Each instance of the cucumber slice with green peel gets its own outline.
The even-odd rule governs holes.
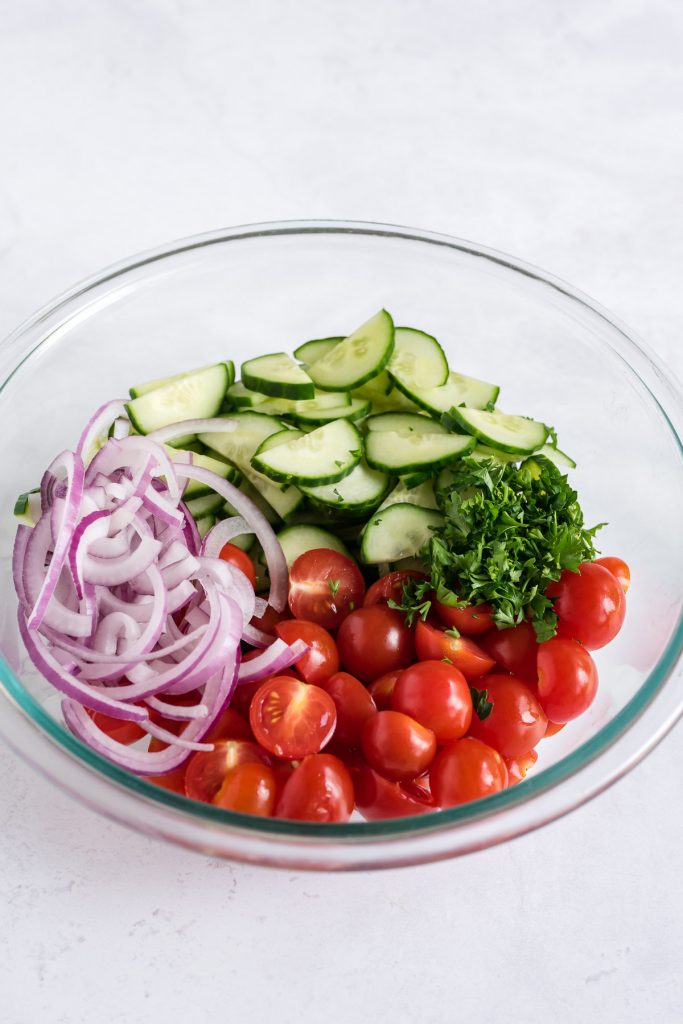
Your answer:
[[[321,415],[325,414],[328,418],[337,418],[336,415],[329,416],[328,410],[337,410],[351,404],[351,395],[347,392],[317,392],[312,400],[298,401],[293,401],[285,399],[267,398],[262,405],[257,406],[258,411],[266,412],[272,415],[285,416],[291,418]]]
[[[369,416],[366,421],[367,431],[382,431],[423,434],[448,434],[448,429],[427,414],[417,413],[393,412],[384,412]]]
[[[424,434],[380,430],[370,432],[365,440],[366,460],[371,467],[396,475],[402,475],[424,471],[435,472],[472,450],[476,442],[470,435],[434,433]]]
[[[399,503],[406,503],[429,509],[438,509],[433,483],[430,479],[410,489],[402,479],[388,495],[379,507],[378,511]]]
[[[13,513],[15,518],[23,525],[31,527],[35,526],[42,514],[42,509],[40,493],[40,489],[37,488],[25,493],[20,494],[15,501]]]
[[[224,505],[224,498],[216,493],[212,493],[201,497],[198,497],[185,501],[185,505],[195,521],[209,515],[214,514]]]
[[[239,535],[231,539],[229,543],[237,547],[246,552],[248,552],[253,548],[256,539],[254,533],[249,533],[245,534]]]
[[[195,523],[198,533],[202,541],[206,535],[216,522],[216,515],[211,514],[198,518]]]
[[[406,412],[418,414],[422,411],[420,406],[411,401],[399,390],[394,386],[391,392],[385,397],[378,398],[373,401],[373,413],[395,412]]]
[[[407,489],[411,490],[419,486],[429,480],[433,479],[433,474],[431,470],[427,471],[422,471],[402,476],[400,479]]]
[[[279,483],[291,483],[312,486],[340,481],[349,474],[360,461],[362,453],[362,439],[354,425],[345,419],[336,419],[310,432],[269,450],[257,450],[251,461],[253,468]]]
[[[188,419],[212,418],[219,413],[228,387],[231,382],[227,364],[220,363],[205,369],[187,374],[177,379],[126,403],[126,410],[133,426],[138,433],[147,434],[162,427]],[[180,439],[176,439],[175,448]]]
[[[362,532],[360,553],[362,562],[366,564],[378,564],[416,556],[431,538],[434,530],[443,524],[443,515],[436,510],[423,508],[407,503],[396,503],[385,509],[377,511],[370,519]]]
[[[344,340],[344,336],[338,336],[321,339],[314,339],[303,343],[296,348],[293,353],[295,358],[306,365],[310,365],[328,353],[340,342]]]
[[[576,462],[569,456],[559,449],[550,445],[545,445],[533,454],[539,456],[543,456],[553,463],[557,467],[561,469],[576,468]]]
[[[274,526],[281,523],[282,518],[268,502],[263,497],[246,476],[240,485],[240,489],[257,507],[264,515],[269,523]],[[227,501],[223,507],[224,515],[230,517],[241,514]]]
[[[221,478],[237,485],[242,478],[240,472],[236,467],[225,460],[209,455],[186,449],[179,449],[164,445],[165,450],[172,461],[186,464],[189,460],[192,465],[211,471]],[[199,497],[212,492],[212,488],[208,484],[189,478],[183,494],[184,499]]]
[[[273,397],[294,400],[307,400],[315,398],[315,387],[309,375],[287,353],[275,353],[250,359],[243,363],[241,369],[241,381],[247,389]]]
[[[393,382],[387,370],[383,370],[378,376],[372,379],[353,392],[353,396],[374,402],[378,401],[383,402],[392,391],[393,387]]]
[[[343,419],[353,421],[365,418],[371,410],[371,405],[369,401],[358,398],[351,399],[349,395],[349,403],[325,408],[313,408],[313,402],[308,410],[301,408],[309,403],[298,403],[298,409],[290,414],[290,418],[299,424],[313,424],[317,426],[336,420]]]
[[[316,504],[320,504],[343,511],[373,511],[386,496],[392,485],[392,478],[383,472],[372,469],[362,460],[343,481],[314,487],[301,486],[303,493]]]
[[[386,310],[382,310],[374,316],[309,367],[309,373],[316,386],[324,390],[354,390],[379,375],[385,368],[391,356],[394,345],[394,327],[392,318]]]
[[[549,433],[545,424],[521,416],[466,408],[452,408],[448,416],[463,429],[490,447],[514,454],[526,455],[531,454],[544,445]]]
[[[313,525],[299,524],[286,527],[280,531],[277,535],[289,569],[300,555],[311,550],[322,549],[332,549],[350,558],[349,551],[343,542],[331,532]]]
[[[223,365],[226,369],[228,380],[228,387],[234,382],[234,363],[230,360],[225,360],[220,364],[211,364],[207,366],[177,374],[170,377],[156,379],[134,386],[129,389],[129,394],[132,399],[136,399],[170,384],[173,384],[195,374],[212,368],[217,365]]]
[[[302,431],[294,429],[285,428],[269,436],[263,441],[259,447],[259,451],[266,451],[279,445],[295,439],[297,437],[304,436]]]
[[[448,381],[449,369],[447,359],[439,343],[433,336],[412,328],[400,327],[395,328],[395,347],[387,367],[388,372],[393,381],[406,393],[410,394],[413,389],[432,389],[443,385]]]
[[[406,387],[399,379],[395,378],[397,388],[411,401],[437,418],[450,411],[451,407],[464,405],[469,408],[482,409],[492,408],[495,404],[500,390],[498,386],[451,371],[445,384],[437,388],[425,389],[414,387]]]
[[[520,457],[518,454],[514,454],[495,449],[484,445],[477,444],[469,456],[479,461],[483,461],[489,459],[499,462],[506,463],[511,463],[519,461]]]
[[[267,396],[259,392],[253,391],[245,387],[242,381],[237,381],[228,388],[225,399],[226,404],[232,405],[237,408],[246,408],[257,407],[267,400]]]

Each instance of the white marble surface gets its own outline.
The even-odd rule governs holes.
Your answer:
[[[55,293],[102,265],[166,239],[226,224],[278,218],[330,216],[383,220],[444,230],[507,250],[565,277],[618,313],[681,373],[683,229],[683,7],[668,0],[538,0],[455,2],[432,0],[223,0],[94,0],[8,0],[0,5],[0,336]],[[280,873],[215,862],[128,833],[71,802],[0,749],[0,1016],[3,1024],[103,1024],[212,1019],[443,1024],[454,1020],[638,1024],[681,1020],[683,947],[681,870],[683,758],[680,727],[629,778],[567,819],[506,846],[429,868],[340,877]]]

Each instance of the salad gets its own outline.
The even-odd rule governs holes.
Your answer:
[[[247,359],[237,381],[232,360],[133,386],[128,401],[113,400],[94,413],[72,451],[61,452],[46,469],[39,487],[18,497],[13,567],[21,635],[32,663],[59,692],[65,727],[113,763],[177,794],[242,813],[321,822],[345,822],[355,810],[368,820],[421,814],[483,798],[522,781],[537,759],[536,747],[588,709],[597,693],[598,673],[591,652],[609,644],[622,626],[630,575],[619,557],[596,558],[596,527],[587,527],[568,475],[576,464],[559,449],[555,430],[544,422],[498,409],[499,386],[452,371],[437,339],[420,330],[397,326],[383,309],[351,334],[308,341],[294,350]]]

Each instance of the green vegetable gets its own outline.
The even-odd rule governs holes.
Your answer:
[[[473,705],[473,710],[480,720],[485,720],[490,714],[493,708],[493,702],[488,700],[488,693],[487,689],[479,690],[471,686],[469,687]]]
[[[555,635],[557,620],[552,601],[544,595],[548,585],[559,578],[563,570],[576,571],[582,562],[595,558],[593,539],[601,525],[585,529],[582,511],[569,481],[548,459],[537,455],[518,466],[467,457],[452,465],[448,483],[437,496],[446,521],[435,530],[422,555],[432,574],[428,581],[408,581],[400,607],[412,620],[416,614],[425,619],[431,590],[440,602],[456,607],[487,602],[493,606],[493,618],[499,628],[511,627],[529,617],[540,643]]]

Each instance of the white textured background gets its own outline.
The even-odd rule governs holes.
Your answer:
[[[265,219],[325,216],[381,220],[443,230],[506,250],[567,278],[617,313],[681,374],[683,307],[683,6],[673,0],[478,0],[215,0],[0,0],[0,336],[58,291],[110,261],[168,239],[219,226]],[[439,866],[343,877],[279,873],[214,862],[133,835],[81,809],[0,749],[0,1010],[1,1024],[103,1024],[193,1020],[415,1024],[452,1021],[678,1023],[683,1003],[683,893],[681,877],[683,755],[680,728],[624,782],[569,818],[507,846]]]

